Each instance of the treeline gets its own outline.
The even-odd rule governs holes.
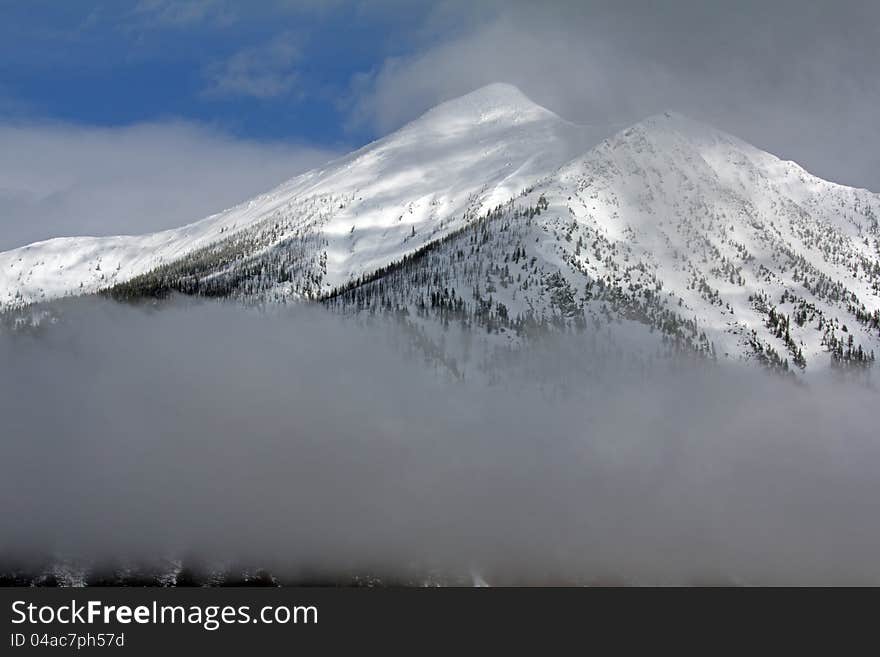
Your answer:
[[[508,332],[519,337],[530,337],[549,330],[580,330],[623,320],[633,320],[659,332],[668,345],[714,356],[714,348],[694,319],[683,319],[655,293],[663,286],[642,262],[630,265],[623,273],[624,282],[592,278],[583,268],[581,258],[567,258],[571,270],[568,275],[550,265],[533,250],[538,230],[552,230],[547,222],[534,223],[550,206],[542,195],[533,206],[519,207],[513,201],[489,211],[466,226],[370,274],[331,291],[321,301],[339,312],[388,314],[438,320],[444,327],[453,324],[497,334]],[[592,235],[594,256],[604,258],[617,248],[603,237]],[[573,229],[567,225],[566,232],[555,236],[570,242]],[[578,239],[578,252],[586,246],[582,234]]]
[[[206,297],[243,298],[261,295],[286,285],[290,294],[307,299],[317,299],[321,294],[323,280],[326,275],[326,240],[313,232],[301,231],[277,244],[266,247],[261,240],[249,235],[235,236],[193,252],[171,263],[161,265],[151,271],[105,289],[100,294],[121,301],[130,301],[148,298],[163,298],[172,293]]]

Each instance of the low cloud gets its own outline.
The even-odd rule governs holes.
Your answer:
[[[676,364],[645,371],[622,369],[605,348],[594,354],[585,335],[548,340],[512,360],[493,386],[475,379],[449,381],[415,352],[404,358],[408,339],[391,324],[368,326],[305,307],[268,316],[228,306],[208,305],[154,309],[79,302],[42,335],[0,334],[0,407],[6,468],[0,482],[0,554],[47,551],[82,557],[135,556],[150,558],[185,553],[267,567],[278,573],[479,573],[491,583],[879,583],[880,524],[875,517],[880,451],[872,414],[877,391],[821,377],[802,387],[754,371]],[[566,383],[564,389],[546,385],[549,374]]]
[[[0,225],[0,251],[59,236],[130,234],[176,227],[230,207],[336,155],[333,151],[316,147],[262,143],[235,139],[197,125],[182,123],[164,123],[115,128],[95,128],[58,124],[0,124]]]

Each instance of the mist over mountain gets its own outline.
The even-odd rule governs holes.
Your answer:
[[[41,333],[5,333],[0,336],[0,413],[5,420],[1,518],[0,553],[8,569],[24,553],[61,583],[92,581],[94,564],[159,567],[171,584],[193,557],[218,569],[236,563],[268,570],[286,582],[378,575],[385,582],[470,584],[474,572],[490,583],[876,583],[880,529],[874,519],[879,457],[871,411],[877,390],[824,376],[803,385],[747,368],[721,367],[697,358],[664,360],[649,369],[626,368],[602,342],[593,347],[578,335],[551,335],[497,364],[497,381],[440,377],[399,323],[385,318],[363,327],[335,314],[299,306],[270,316],[231,305],[179,303],[157,308],[77,300],[55,325]]]

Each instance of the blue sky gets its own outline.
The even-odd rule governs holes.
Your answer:
[[[235,136],[254,139],[285,140],[331,145],[365,142],[376,132],[369,124],[349,120],[357,84],[392,58],[404,57],[429,44],[432,36],[423,26],[435,7],[425,3],[379,3],[372,5],[326,2],[224,2],[217,0],[136,0],[99,2],[44,0],[0,3],[0,110],[7,119],[53,120],[97,126],[116,126],[157,121],[180,120],[206,123]]]

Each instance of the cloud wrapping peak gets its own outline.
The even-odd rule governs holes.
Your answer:
[[[591,0],[547,3],[491,3],[479,14],[458,2],[443,3],[447,12],[458,15],[466,29],[446,32],[353,77],[350,128],[371,127],[378,135],[392,130],[438,102],[501,79],[515,84],[536,101],[572,121],[604,127],[608,133],[661,111],[673,109],[713,125],[786,159],[793,159],[816,175],[833,181],[880,191],[880,128],[873,111],[880,103],[880,85],[876,84],[876,52],[880,4],[858,0],[846,3],[743,2],[724,5],[677,0],[655,4]]]

